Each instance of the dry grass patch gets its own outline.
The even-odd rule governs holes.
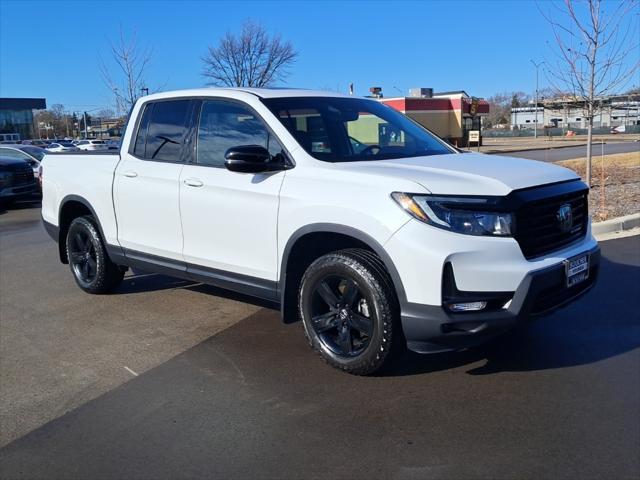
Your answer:
[[[597,145],[592,160],[592,186],[589,199],[589,208],[594,220],[597,221],[640,212],[640,151],[635,152],[607,155],[603,157],[597,155]],[[586,158],[579,158],[556,162],[556,164],[573,170],[584,179],[586,168]]]

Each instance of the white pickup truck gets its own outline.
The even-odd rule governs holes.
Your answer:
[[[77,284],[86,292],[98,294],[116,291],[128,267],[200,281],[278,304],[287,323],[301,319],[310,344],[331,365],[354,374],[371,374],[404,348],[423,353],[462,349],[478,344],[534,316],[544,314],[572,301],[595,285],[600,253],[591,233],[587,201],[588,189],[572,171],[541,162],[460,152],[398,112],[374,100],[304,90],[206,89],[161,93],[140,98],[132,110],[119,153],[47,154],[42,164],[43,196],[42,216],[46,230],[58,243],[61,262],[69,263]]]

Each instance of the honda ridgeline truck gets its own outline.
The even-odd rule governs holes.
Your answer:
[[[538,161],[460,152],[399,112],[374,100],[313,91],[239,88],[235,89],[199,89],[150,95],[136,101],[119,152],[47,154],[43,163],[43,219],[46,230],[58,242],[60,260],[68,264],[79,287],[90,294],[116,291],[128,267],[203,282],[278,304],[286,323],[301,319],[309,342],[330,365],[356,375],[376,372],[402,347],[422,353],[464,349],[480,343],[523,322],[571,302],[595,285],[601,253],[589,226],[587,186],[570,170]]]

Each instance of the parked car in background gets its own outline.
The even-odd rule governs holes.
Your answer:
[[[25,161],[11,156],[7,156],[4,152],[0,152],[0,204],[6,204],[19,199],[31,197],[38,189],[36,180],[34,177],[32,167]]]
[[[106,143],[109,151],[110,150],[119,150],[120,148],[121,142],[120,140],[110,139],[111,140],[107,140]]]
[[[69,142],[55,142],[47,146],[46,150],[50,152],[66,152],[79,151],[78,147]]]
[[[474,153],[461,153],[401,113],[374,100],[306,90],[206,89],[148,95],[136,101],[119,152],[47,155],[44,160],[42,216],[46,230],[59,244],[60,261],[68,263],[78,286],[90,294],[113,292],[129,267],[207,283],[279,304],[285,322],[302,321],[309,343],[331,365],[352,374],[373,374],[405,346],[419,354],[466,349],[574,301],[595,284],[601,255],[588,216],[588,188],[573,171],[543,162]],[[392,142],[380,125],[401,135]],[[274,337],[273,352],[285,354]]]
[[[0,143],[9,143],[11,144],[20,143],[21,139],[20,138],[20,134],[16,133],[0,133]]]
[[[27,162],[32,168],[34,173],[34,177],[38,178],[40,163],[46,153],[46,150],[32,145],[24,144],[16,145],[0,145],[0,154],[7,157],[21,159]]]
[[[95,140],[82,140],[78,141],[75,145],[78,149],[85,151],[95,151],[108,150],[107,144],[102,140]]]

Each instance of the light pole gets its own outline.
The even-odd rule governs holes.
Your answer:
[[[87,113],[92,112],[98,111],[102,107],[100,107],[88,110],[83,110],[82,114],[80,115],[78,121],[79,131],[78,133],[80,137],[82,133],[80,129],[80,123],[82,119],[84,122],[84,138],[86,139],[88,135],[88,124]]]
[[[540,66],[545,63],[544,61],[537,63],[532,60],[529,61],[535,66],[536,70],[536,79],[535,102],[535,111],[534,134],[534,138],[538,139],[537,138],[538,122],[538,74]],[[544,118],[544,111],[543,113],[543,120]]]

